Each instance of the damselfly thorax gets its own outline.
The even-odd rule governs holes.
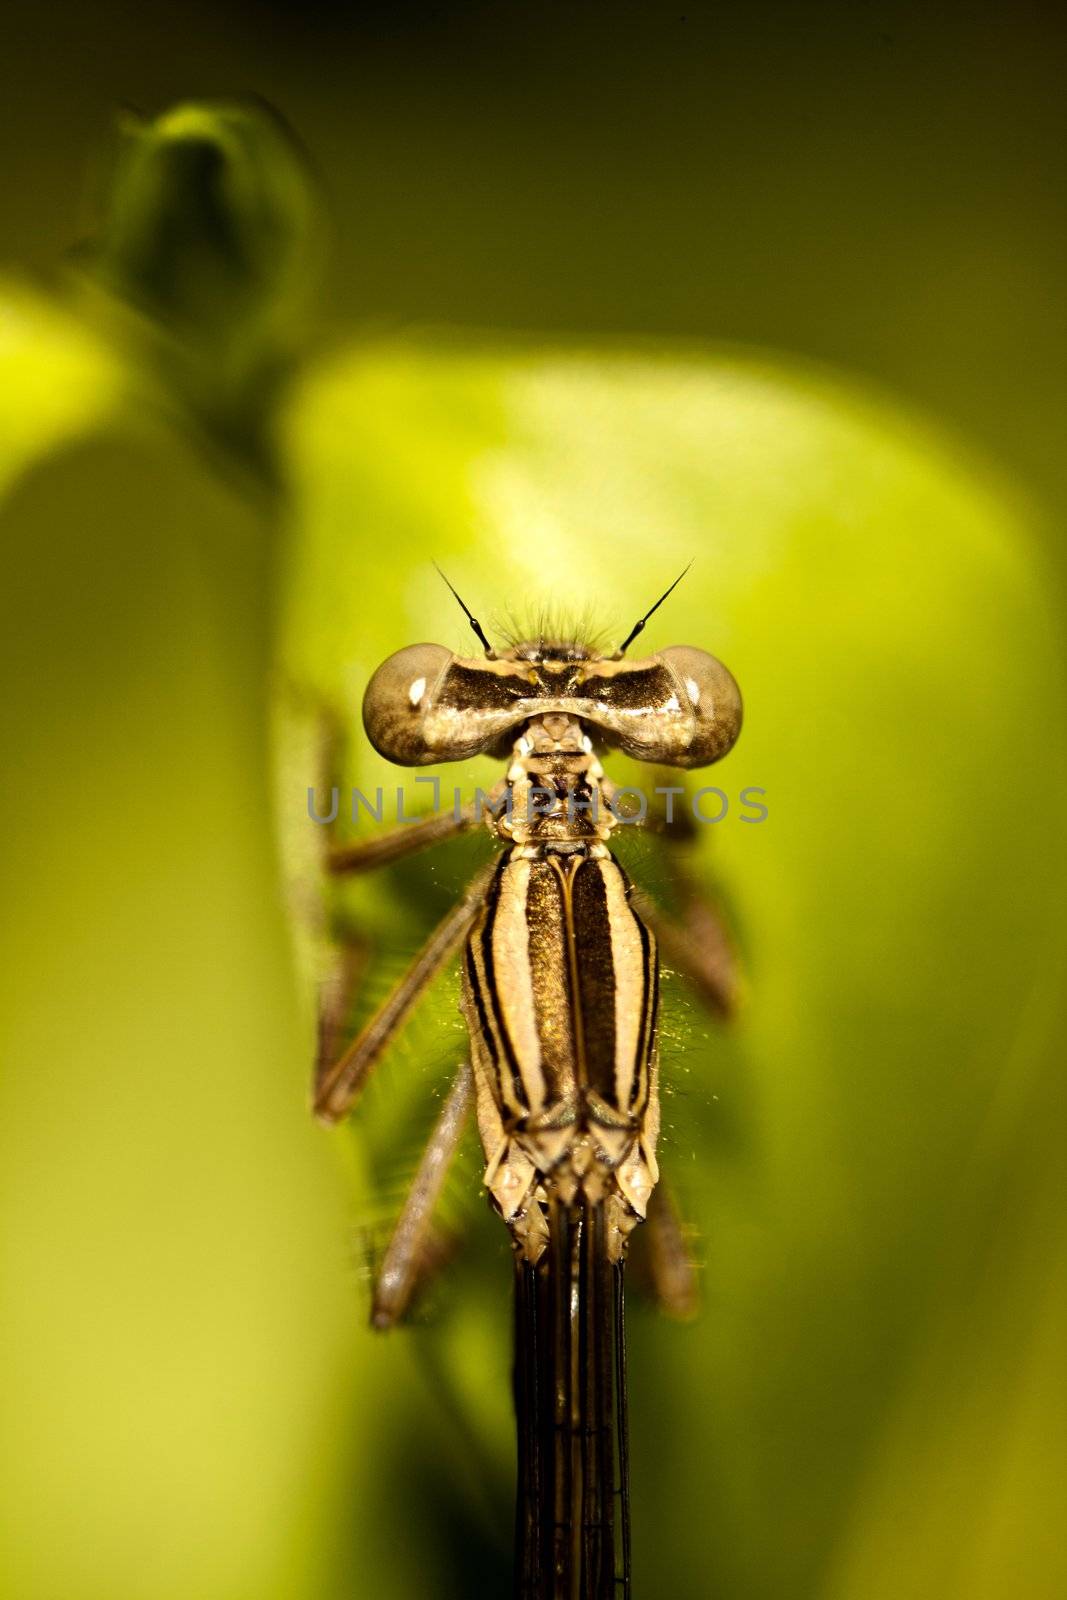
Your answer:
[[[656,1070],[657,957],[654,938],[630,904],[630,884],[606,843],[618,820],[605,798],[603,770],[580,719],[558,710],[530,720],[515,743],[506,781],[509,793],[494,831],[510,847],[497,866],[465,950],[462,1004],[471,1039],[478,1125],[487,1160],[485,1184],[527,1261],[538,1262],[548,1243],[549,1196],[570,1207],[579,1199],[605,1206],[605,1238],[610,1259],[621,1261],[628,1233],[644,1214],[657,1177],[655,1146],[659,1122]]]
[[[336,1051],[351,996],[343,979],[331,986],[323,1012],[314,1107],[326,1122],[340,1119],[428,983],[457,952],[462,960],[462,1005],[471,1058],[459,1068],[381,1267],[374,1295],[374,1323],[388,1327],[403,1315],[426,1268],[431,1214],[472,1105],[484,1151],[484,1187],[512,1233],[516,1264],[516,1393],[519,1439],[516,1587],[524,1600],[586,1600],[629,1592],[629,1535],[621,1275],[629,1236],[651,1209],[657,1184],[659,941],[715,1009],[726,1013],[733,995],[729,945],[697,884],[680,869],[680,918],[673,920],[634,890],[612,851],[616,793],[601,761],[613,750],[662,766],[705,766],[727,753],[740,731],[741,703],[735,681],[717,659],[693,647],[672,647],[631,663],[624,653],[655,607],[611,656],[572,641],[534,639],[497,652],[468,611],[486,657],[466,659],[430,643],[406,647],[385,661],[368,684],[363,709],[365,732],[378,753],[403,766],[421,766],[489,753],[507,764],[486,808],[477,804],[353,845],[330,844],[326,865],[333,874],[363,870],[486,822],[500,852],[436,929],[395,991],[346,1048]],[[656,1229],[665,1297],[683,1298],[684,1256],[670,1206],[660,1205]]]

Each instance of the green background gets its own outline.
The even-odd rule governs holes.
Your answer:
[[[1045,1598],[1064,1586],[1057,1483],[1062,1480],[1062,605],[1063,578],[1062,39],[1041,10],[971,10],[965,24],[912,11],[606,8],[364,8],[356,19],[270,7],[37,10],[14,5],[4,20],[4,289],[0,297],[0,665],[3,677],[3,1078],[0,1084],[2,1592],[22,1600],[507,1593],[509,1495],[507,1241],[478,1198],[476,1153],[466,1150],[443,1209],[463,1247],[413,1332],[375,1339],[365,1328],[367,1269],[463,1037],[447,983],[387,1062],[352,1131],[317,1131],[305,1112],[318,910],[303,794],[314,762],[293,684],[355,711],[367,674],[387,651],[420,636],[463,647],[463,624],[428,563],[438,557],[483,619],[554,597],[624,629],[692,554],[698,558],[651,643],[702,643],[732,665],[749,706],[743,741],[712,782],[769,789],[768,824],[707,829],[706,864],[729,901],[748,975],[745,1016],[727,1039],[668,983],[664,1165],[698,1230],[704,1313],[684,1328],[635,1306],[632,1369],[638,1595]],[[246,91],[267,96],[304,140],[329,216],[325,286],[297,295],[304,260],[248,234],[253,290],[197,274],[225,229],[138,319],[58,268],[74,238],[104,238],[98,276],[128,296],[142,260],[100,226],[113,108]],[[348,896],[347,913],[378,934],[369,998],[382,992],[485,845],[477,839]],[[296,231],[308,221],[275,135],[248,144]],[[394,781],[354,740],[352,782]],[[310,327],[310,354],[284,394],[275,381]],[[626,841],[632,872],[657,881],[655,852]]]

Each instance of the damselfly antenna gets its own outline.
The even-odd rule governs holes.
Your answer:
[[[480,623],[474,616],[461,597],[437,563],[433,562],[435,568],[456,600],[468,619],[474,632],[484,647],[487,658],[494,659],[496,654]]]
[[[629,646],[644,628],[649,619],[664,602],[688,571],[692,564],[691,560],[680,574],[649,610],[634,626],[624,642],[615,653],[614,659],[622,658]]]

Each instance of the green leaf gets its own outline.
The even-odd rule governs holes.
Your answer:
[[[92,257],[97,272],[119,295],[140,306],[183,338],[214,348],[216,360],[235,344],[284,338],[304,321],[320,261],[321,236],[317,197],[305,157],[281,119],[261,103],[219,102],[179,104],[153,120],[126,116]]]

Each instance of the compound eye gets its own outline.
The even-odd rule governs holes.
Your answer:
[[[429,764],[441,758],[440,753],[428,747],[425,735],[425,716],[434,703],[436,686],[453,659],[452,652],[437,644],[423,643],[407,647],[393,654],[376,670],[366,689],[363,702],[363,723],[369,740],[379,754],[397,764],[409,766]]]
[[[684,749],[678,749],[669,762],[686,767],[698,767],[712,764],[727,754],[739,735],[742,723],[742,702],[739,688],[728,669],[716,658],[704,651],[688,646],[678,646],[659,651],[660,658],[670,668],[679,688],[679,697],[692,716],[691,730]]]

